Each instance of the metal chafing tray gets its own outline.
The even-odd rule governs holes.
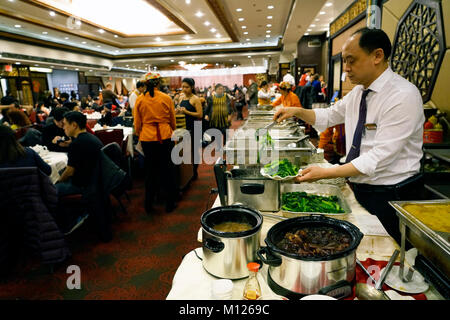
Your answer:
[[[280,203],[281,211],[284,217],[291,218],[315,214],[325,215],[325,216],[341,220],[345,220],[348,214],[352,212],[350,207],[345,198],[342,192],[340,187],[332,185],[309,183],[294,184],[290,183],[282,183],[281,186]],[[332,214],[316,212],[294,212],[283,210],[282,195],[289,192],[305,192],[311,194],[322,196],[336,196],[339,200],[339,204],[345,212],[341,214]]]
[[[450,280],[450,233],[440,232],[433,230],[408,211],[404,209],[404,205],[409,204],[425,205],[426,204],[450,204],[450,200],[447,199],[443,200],[413,201],[393,201],[388,203],[395,209],[399,218],[400,226],[400,230],[402,234],[401,255],[401,261],[404,261],[405,241],[406,239],[426,258],[431,262]]]

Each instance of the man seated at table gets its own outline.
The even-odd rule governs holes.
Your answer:
[[[66,108],[62,107],[54,110],[52,122],[43,128],[42,143],[47,147],[49,151],[60,152],[68,152],[68,148],[71,142],[71,139],[65,135],[64,128],[64,124],[63,120],[65,114],[70,111]]]
[[[83,189],[88,186],[94,173],[95,165],[98,162],[103,144],[96,136],[91,134],[86,131],[86,124],[87,120],[84,114],[75,111],[64,114],[64,130],[67,136],[71,137],[73,140],[69,147],[68,154],[68,163],[65,170],[56,184],[57,191],[59,196],[83,193]]]

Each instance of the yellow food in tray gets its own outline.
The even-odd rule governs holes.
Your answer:
[[[407,211],[416,218],[434,231],[450,233],[450,204],[403,204],[403,209]]]

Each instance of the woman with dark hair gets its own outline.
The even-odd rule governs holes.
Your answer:
[[[146,186],[145,209],[149,215],[153,210],[153,201],[156,194],[162,184],[166,199],[166,212],[172,212],[176,207],[177,190],[174,171],[174,166],[171,157],[171,153],[175,143],[171,139],[173,132],[176,128],[175,109],[172,99],[167,94],[163,93],[159,90],[160,80],[161,76],[157,73],[151,72],[145,76],[146,90],[144,94],[138,97],[135,107],[134,116],[134,121],[135,133],[141,142],[145,157],[146,179]]]
[[[272,104],[273,107],[277,107],[281,105],[285,107],[297,107],[302,108],[302,106],[298,97],[295,93],[292,92],[292,86],[287,82],[282,82],[279,87],[280,91],[282,95]]]
[[[271,103],[271,94],[269,88],[268,82],[266,81],[262,81],[260,85],[260,89],[258,93],[258,104],[262,106],[265,105],[270,105]]]
[[[197,179],[198,175],[198,165],[201,159],[197,148],[201,143],[202,137],[202,133],[200,130],[197,134],[198,136],[197,138],[194,131],[195,122],[199,120],[200,124],[203,117],[203,112],[202,105],[200,100],[195,94],[195,81],[191,78],[186,78],[182,80],[182,94],[180,97],[180,101],[179,106],[177,109],[177,113],[184,114],[186,118],[186,129],[190,132],[191,140],[191,149],[192,161],[194,168],[194,179]]]
[[[21,110],[14,108],[8,111],[6,115],[9,123],[11,125],[11,129],[16,130],[21,128],[26,127],[31,125],[31,122],[28,116]]]
[[[223,85],[217,84],[215,87],[215,92],[212,96],[208,98],[208,106],[205,113],[205,120],[209,121],[210,125],[210,128],[215,128],[221,131],[223,136],[223,143],[220,147],[226,143],[226,130],[230,127],[232,110],[231,106],[231,102],[227,94],[225,94]]]
[[[14,131],[10,128],[4,125],[0,125],[0,168],[7,168],[14,167],[12,168],[25,167],[38,167],[41,171],[47,175],[50,175],[52,170],[50,166],[33,150],[29,148],[24,148],[16,139]]]

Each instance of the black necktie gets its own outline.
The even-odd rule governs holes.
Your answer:
[[[346,163],[348,163],[360,156],[360,151],[362,135],[364,131],[364,126],[366,122],[367,111],[367,107],[366,98],[371,90],[370,89],[363,91],[361,102],[360,104],[359,117],[356,129],[354,134],[353,141],[352,145],[346,159]]]

